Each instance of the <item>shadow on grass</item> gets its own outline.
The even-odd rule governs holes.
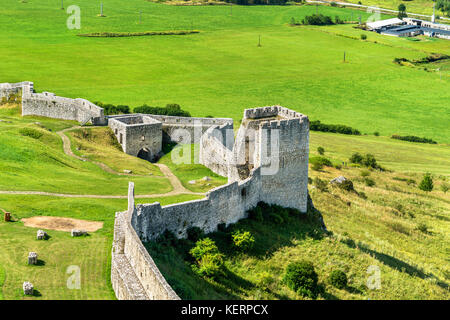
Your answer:
[[[441,281],[431,273],[426,273],[422,270],[407,263],[399,259],[384,253],[379,252],[366,247],[360,246],[357,247],[353,240],[342,241],[351,248],[357,248],[361,251],[370,255],[378,260],[382,263],[400,272],[404,272],[411,276],[416,277],[423,279],[432,278],[437,279],[436,284],[440,287],[444,289],[448,290],[449,286],[446,282]]]

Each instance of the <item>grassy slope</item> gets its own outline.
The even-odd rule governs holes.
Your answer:
[[[32,282],[41,295],[38,299],[113,299],[114,295],[110,285],[110,253],[113,234],[114,213],[126,209],[128,201],[120,199],[68,199],[38,196],[10,196],[0,196],[0,207],[11,211],[16,222],[6,223],[2,220],[0,224],[0,240],[4,245],[0,253],[0,299],[20,299],[24,298],[22,292],[22,282],[27,281]],[[104,221],[104,227],[90,236],[82,238],[71,238],[69,233],[47,230],[51,238],[46,241],[39,241],[35,240],[37,228],[24,227],[20,219],[40,215],[73,218],[100,221]],[[68,276],[66,270],[69,265],[76,265],[80,267],[81,273],[81,290],[71,290],[66,287]],[[163,205],[200,198],[195,196],[184,196],[156,198],[151,200],[158,201]],[[44,261],[46,265],[29,267],[26,263],[29,251],[37,251],[39,259]],[[138,200],[137,203],[148,202],[148,200]]]
[[[408,12],[431,15],[433,12],[433,0],[415,0],[411,1],[393,0],[365,0],[361,1],[363,5],[374,6],[395,10],[398,10],[398,6],[402,3],[406,6]],[[344,2],[356,3],[357,4],[359,0],[348,0]],[[442,13],[437,11],[436,14],[439,15],[444,16]]]
[[[390,39],[393,47],[341,37],[327,32],[337,30],[361,33],[348,26],[309,28],[293,28],[286,25],[292,17],[299,18],[316,10],[311,6],[273,6],[235,7],[230,17],[229,8],[221,6],[187,7],[160,5],[138,0],[127,2],[125,9],[119,0],[104,0],[106,18],[97,18],[98,5],[86,0],[77,1],[82,10],[82,31],[66,30],[65,23],[67,16],[55,2],[48,0],[26,3],[8,0],[7,5],[1,9],[0,24],[8,26],[0,31],[0,53],[9,59],[2,61],[0,81],[17,81],[27,79],[35,81],[37,90],[49,90],[61,95],[135,106],[140,104],[163,105],[174,102],[198,116],[213,115],[240,118],[245,107],[281,104],[327,122],[348,124],[366,132],[379,131],[383,136],[394,133],[423,135],[441,142],[450,141],[446,124],[449,120],[447,107],[441,103],[449,99],[448,78],[413,68],[403,68],[391,63],[395,57],[420,58],[430,52],[449,52],[448,41],[442,40],[415,43],[404,39]],[[78,32],[168,30],[200,28],[201,34],[185,36],[93,39],[75,37]],[[320,7],[323,13],[351,18],[352,10],[327,7]],[[137,24],[138,10],[143,10],[144,23]],[[256,47],[258,35],[262,35],[262,47]],[[348,63],[341,63],[344,50],[347,54]],[[43,68],[36,67],[37,60]],[[369,15],[363,12],[364,19]]]
[[[67,156],[63,152],[61,139],[53,130],[57,127],[61,128],[68,124],[63,121],[52,121],[54,127],[51,132],[41,127],[50,121],[32,117],[22,118],[11,110],[0,107],[0,118],[13,123],[0,122],[0,190],[40,191],[77,194],[122,195],[127,195],[129,177],[115,175],[107,173],[94,164],[87,162],[83,162]],[[162,193],[170,191],[172,187],[166,178],[150,177],[132,177],[137,186],[136,193],[141,194]],[[39,131],[44,135],[39,139],[23,136],[18,132],[24,125]],[[116,150],[118,157],[124,158],[120,151]],[[36,125],[35,121],[39,121],[41,125]],[[146,162],[143,166],[149,166]]]
[[[190,145],[190,156],[191,160],[189,164],[179,163],[181,164],[176,164],[172,159],[173,155],[175,160],[175,157],[182,156],[185,149],[181,150],[176,148],[172,149],[170,146],[166,146],[166,150],[162,150],[166,153],[158,162],[159,163],[167,165],[178,178],[186,189],[196,192],[205,192],[213,188],[227,183],[227,178],[225,178],[216,174],[209,169],[199,164],[198,155],[196,154],[198,152],[198,145]],[[196,184],[188,184],[191,180],[195,180]],[[205,177],[210,177],[208,181],[201,179]]]
[[[305,259],[313,262],[319,275],[319,281],[325,293],[320,297],[326,299],[448,299],[450,295],[448,287],[450,282],[448,259],[449,236],[450,225],[448,215],[450,211],[450,197],[438,188],[444,181],[435,177],[435,190],[427,194],[416,187],[393,178],[410,178],[406,174],[372,172],[369,177],[375,181],[375,187],[366,187],[360,174],[363,169],[351,168],[340,170],[327,168],[322,172],[312,171],[310,175],[327,181],[339,175],[343,175],[353,180],[356,190],[367,195],[366,200],[353,193],[329,186],[325,193],[310,185],[310,193],[316,207],[321,211],[328,230],[332,232],[331,236],[322,237],[316,225],[304,220],[292,219],[281,225],[244,220],[234,228],[251,231],[256,240],[254,250],[238,255],[224,235],[217,234],[213,236],[222,252],[226,254],[225,263],[226,267],[225,276],[215,281],[200,278],[191,271],[188,262],[183,261],[184,253],[157,246],[151,246],[150,252],[163,273],[185,299],[302,299],[282,283],[283,272],[289,262]],[[327,278],[332,270],[344,270],[349,278],[349,286],[341,290],[329,285]],[[373,265],[381,269],[381,290],[369,290],[366,285],[369,275],[366,270]],[[429,232],[422,232],[417,229],[421,222],[428,227]],[[270,280],[265,284],[259,283],[263,277]]]
[[[368,136],[353,136],[316,132],[310,132],[310,156],[317,155],[317,148],[320,146],[326,150],[325,156],[337,164],[344,162],[348,162],[351,155],[356,152],[363,154],[367,153],[371,153],[375,155],[378,162],[385,168],[399,172],[419,173],[428,172],[434,173],[440,175],[450,176],[450,148],[446,145],[434,145],[419,143],[404,142],[386,137]]]
[[[67,134],[72,144],[72,151],[79,156],[84,156],[88,159],[104,163],[117,172],[122,172],[125,170],[132,170],[133,174],[146,175],[163,176],[158,167],[153,165],[149,161],[144,161],[136,157],[123,153],[121,147],[113,133],[109,127],[104,127],[100,128],[88,128],[78,129],[68,132]]]

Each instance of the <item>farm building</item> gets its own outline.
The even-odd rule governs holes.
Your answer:
[[[403,37],[411,37],[419,35],[424,35],[430,37],[434,37],[446,39],[450,39],[450,25],[439,24],[430,21],[408,18],[400,19],[395,18],[391,19],[383,20],[367,23],[367,29],[384,35]]]

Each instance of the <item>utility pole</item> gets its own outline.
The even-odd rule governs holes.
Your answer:
[[[61,10],[64,10],[64,7],[63,0],[61,0]]]
[[[346,60],[346,53],[344,50],[344,59],[343,61],[345,64]]]
[[[103,2],[101,2],[101,11],[100,16],[103,16]]]
[[[142,20],[142,11],[139,11],[139,24],[141,24]]]
[[[232,6],[233,6],[231,2],[230,7],[230,16],[232,16]]]
[[[261,47],[261,35],[259,35],[258,47]]]
[[[318,13],[318,4],[316,4],[316,16]]]

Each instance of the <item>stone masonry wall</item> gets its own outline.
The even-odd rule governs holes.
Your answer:
[[[134,202],[134,184],[130,183],[128,198],[128,209],[127,211],[116,214],[113,245],[112,251],[111,278],[113,288],[118,299],[123,300],[178,300],[180,299],[167,282],[160,272],[153,260],[137,235],[131,224],[131,219],[135,211]]]

